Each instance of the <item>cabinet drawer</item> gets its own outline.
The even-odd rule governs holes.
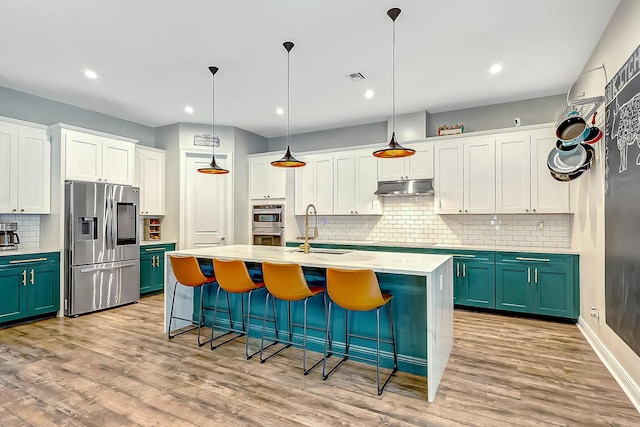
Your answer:
[[[37,253],[12,256],[4,256],[0,257],[0,268],[25,266],[29,265],[58,264],[60,255],[59,252],[48,252],[46,253]]]
[[[572,267],[573,263],[574,255],[540,253],[534,253],[504,252],[496,252],[496,263],[514,263],[533,264],[537,264]]]
[[[463,250],[440,248],[433,248],[430,253],[437,254],[446,254],[454,256],[458,260],[468,259],[470,261],[482,261],[495,262],[495,252],[491,251],[481,251]]]
[[[169,251],[173,251],[175,249],[175,245],[173,244],[163,244],[161,245],[149,245],[141,246],[140,250],[141,256],[147,254],[157,254],[163,252]]]

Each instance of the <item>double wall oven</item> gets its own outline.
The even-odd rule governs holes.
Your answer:
[[[273,246],[284,246],[284,205],[254,205],[252,211],[252,236],[254,245]]]

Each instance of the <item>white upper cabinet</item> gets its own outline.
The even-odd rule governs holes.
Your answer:
[[[313,156],[312,163],[313,163],[314,185],[314,197],[313,202],[318,214],[332,214],[334,210],[334,158],[333,154],[322,154]],[[309,166],[309,164],[303,168],[297,169],[303,169]],[[304,215],[304,208],[302,213]]]
[[[357,214],[382,214],[382,204],[379,197],[374,194],[378,187],[376,178],[378,174],[377,169],[379,159],[373,157],[369,150],[359,150],[354,153],[355,169],[355,197],[354,212]]]
[[[553,128],[534,130],[531,133],[531,211],[535,213],[570,213],[570,187],[567,182],[560,182],[553,179],[550,174],[547,164],[548,156],[551,151],[555,149],[555,144],[557,139]]]
[[[98,182],[106,182],[116,184],[133,185],[135,169],[135,144],[130,142],[71,130],[62,129],[64,143],[65,141],[66,164],[65,179]]]
[[[377,189],[378,165],[378,159],[373,156],[370,150],[359,150],[352,152],[347,152],[334,155],[334,214],[340,215],[363,214],[382,214],[382,205],[378,197],[374,193]]]
[[[470,213],[491,213],[495,211],[495,149],[493,137],[475,137],[448,141],[444,141],[435,145],[435,175],[434,180],[435,192],[434,203],[436,213],[443,214]]]
[[[515,132],[496,137],[496,212],[505,213],[526,213],[530,211],[531,179],[531,158],[530,135],[526,132]]]
[[[412,179],[425,179],[434,177],[433,143],[423,142],[421,143],[407,144],[402,146],[416,150],[416,153],[412,156],[403,158],[377,159],[378,163],[378,181],[392,181]]]
[[[51,146],[44,128],[31,127],[10,123],[0,122],[0,154],[5,160],[7,167],[0,169],[0,213],[50,214],[50,184]]]
[[[165,154],[164,150],[136,146],[135,164],[134,185],[140,187],[140,215],[164,215],[165,211]]]
[[[313,156],[302,156],[296,158],[307,163],[304,167],[295,168],[295,207],[294,211],[295,215],[304,215],[306,208],[309,204],[315,204],[315,166],[313,162]]]
[[[322,215],[333,214],[334,198],[334,156],[331,154],[321,154],[317,155],[310,155],[296,158],[306,162],[306,166],[295,169],[295,215],[304,215],[309,204],[313,204],[316,208],[317,213]]]
[[[528,131],[516,132],[498,136],[496,140],[496,178],[497,200],[496,212],[503,213],[569,213],[569,184],[556,181],[551,177],[547,165],[547,159],[549,152],[555,148],[556,139],[553,128]]]
[[[463,189],[463,148],[461,140],[444,141],[435,145],[434,207],[436,213],[447,214],[451,214],[462,213],[464,200]]]
[[[286,168],[273,167],[270,163],[275,160],[277,160],[282,156],[268,155],[249,158],[250,191],[250,198],[254,200],[259,199],[268,199],[285,198],[286,180]]]
[[[463,170],[464,180],[464,213],[494,213],[496,208],[495,177],[495,147],[494,138],[490,137],[480,137],[464,142],[464,166]]]
[[[334,214],[342,215],[343,214],[355,214],[355,177],[356,175],[354,157],[353,153],[348,152],[345,152],[334,155]]]

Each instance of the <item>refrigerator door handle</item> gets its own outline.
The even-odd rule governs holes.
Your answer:
[[[96,271],[106,270],[110,270],[129,267],[135,266],[137,262],[116,262],[114,263],[108,263],[92,265],[85,268],[80,269],[80,273],[86,273]]]

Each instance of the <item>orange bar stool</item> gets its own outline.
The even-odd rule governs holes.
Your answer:
[[[278,264],[263,262],[262,266],[264,283],[268,291],[265,302],[265,314],[263,325],[260,354],[260,362],[262,363],[293,345],[300,346],[293,342],[293,327],[303,327],[302,343],[303,358],[303,372],[305,376],[324,361],[324,356],[307,370],[306,357],[307,330],[312,329],[324,332],[331,348],[330,337],[327,328],[320,328],[307,325],[307,301],[316,296],[322,296],[323,304],[324,318],[327,319],[325,287],[321,286],[315,286],[309,287],[304,276],[301,266],[297,264]],[[268,320],[266,314],[270,296],[273,297],[272,303],[275,314],[275,299],[287,302],[288,341],[279,338],[275,315],[273,320],[276,336],[276,340],[264,348],[264,339]],[[291,302],[303,301],[304,308],[302,325],[291,322]],[[264,349],[279,343],[286,345],[266,357],[263,357]]]
[[[392,303],[391,305],[392,295],[382,293],[375,273],[371,270],[346,270],[334,268],[327,268],[327,291],[330,298],[328,312],[328,322],[330,326],[332,301],[346,310],[345,317],[345,352],[342,359],[327,373],[326,368],[326,359],[328,355],[328,350],[325,345],[325,355],[323,367],[323,380],[325,380],[350,357],[372,362],[374,360],[349,354],[349,338],[353,337],[376,341],[376,362],[378,395],[382,394],[383,390],[397,370],[397,353],[393,320]],[[349,311],[376,311],[376,338],[350,334],[348,327],[348,319]],[[382,386],[380,386],[380,342],[391,344],[393,348],[394,364],[392,371]],[[388,306],[391,332],[391,341],[380,339],[380,311],[384,306]]]
[[[210,341],[200,342],[201,332],[201,328],[204,324],[204,319],[203,315],[204,309],[203,302],[204,286],[216,282],[216,277],[208,278],[203,274],[195,257],[191,256],[179,256],[169,255],[172,270],[177,280],[174,288],[170,313],[169,325],[167,334],[169,339],[197,329],[198,331],[198,345],[202,346]],[[190,329],[171,335],[171,323],[172,319],[182,320],[193,323],[193,319],[186,319],[173,316],[176,292],[179,283],[184,286],[194,288],[200,288],[200,299],[198,325]]]
[[[212,329],[211,338],[211,350],[242,336],[246,336],[245,353],[247,359],[251,358],[261,350],[258,350],[252,354],[249,354],[249,341],[250,319],[253,318],[259,319],[260,317],[251,315],[251,298],[254,291],[264,288],[264,283],[260,282],[256,283],[252,280],[249,274],[245,263],[241,260],[230,260],[214,259],[213,264],[214,272],[219,286],[216,295]],[[217,314],[219,309],[218,302],[221,289],[226,292],[227,307],[224,311],[228,312],[229,320],[229,326],[224,333],[214,337]],[[230,294],[241,294],[241,314],[242,328],[238,329],[234,326],[229,295]],[[234,336],[214,345],[215,341],[231,334],[235,334]],[[248,295],[247,311],[245,312],[244,294]]]

